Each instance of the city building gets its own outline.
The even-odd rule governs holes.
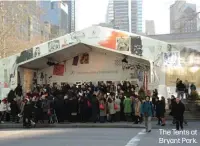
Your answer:
[[[197,50],[199,50],[200,42],[200,31],[196,32],[186,33],[176,33],[168,34],[152,35],[148,35],[148,37],[159,40],[164,41],[169,43],[178,45],[188,47],[186,48],[191,48]]]
[[[74,23],[72,23],[72,21],[74,22],[75,21],[74,12],[74,2],[72,1],[55,1],[51,0],[53,1],[41,1],[40,4],[42,10],[44,11],[42,16],[41,17],[41,21],[42,19],[43,23],[45,22],[49,22],[49,23],[53,28],[52,27],[54,33],[52,34],[50,38],[52,39],[52,36],[57,37],[63,35],[64,35],[73,31],[74,31],[75,27],[74,28]],[[59,32],[55,33],[55,31],[56,30]],[[54,35],[58,34],[57,35],[57,36]]]
[[[200,15],[197,20],[197,31],[200,31]]]
[[[75,30],[75,0],[67,0],[66,2],[68,6],[68,32],[71,33],[69,32],[74,32]]]
[[[113,0],[109,0],[108,3],[106,17],[106,22],[108,25],[111,21],[112,23],[114,19],[114,4],[113,6],[114,2]]]
[[[100,26],[104,27],[113,28],[115,27],[113,23],[111,22],[109,23],[100,23],[96,25],[95,23],[95,26]]]
[[[53,39],[59,36],[60,30],[59,26],[51,24],[50,27],[50,39]]]
[[[51,33],[51,24],[48,22],[44,22],[42,26],[40,27],[42,27],[41,30],[41,41],[43,42],[51,39],[51,35],[50,37]]]
[[[133,0],[135,1],[129,0],[125,0],[121,1],[115,0],[110,0],[108,4],[107,13],[106,17],[107,23],[113,21],[115,28],[117,28],[121,30],[136,33],[141,33],[142,31],[142,11],[143,1],[141,0]]]
[[[59,4],[60,8],[60,17],[58,18],[60,18],[59,22],[60,20],[59,31],[59,35],[61,36],[66,34],[69,33],[69,29],[68,28],[69,24],[68,19],[69,18],[68,13],[68,7],[67,3],[63,1],[64,2],[60,2]]]
[[[177,1],[172,5],[170,7],[170,33],[185,33],[196,32],[197,30],[197,17],[196,4],[186,3],[187,2],[183,0],[181,1]]]
[[[146,20],[145,23],[145,34],[148,35],[155,35],[155,25],[154,20]]]

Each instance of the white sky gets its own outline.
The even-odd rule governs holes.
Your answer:
[[[97,24],[105,21],[106,12],[107,8],[108,0],[75,0],[77,1],[76,10],[76,16],[77,26],[76,24],[77,30],[79,30],[90,26],[93,24]],[[143,21],[148,20],[154,20],[155,22],[156,33],[158,34],[162,34],[169,33],[169,26],[170,28],[169,19],[169,11],[170,5],[174,3],[175,0],[143,0]],[[192,3],[197,4],[197,8],[200,12],[200,0],[185,0],[188,2]],[[143,31],[145,31],[144,28]]]

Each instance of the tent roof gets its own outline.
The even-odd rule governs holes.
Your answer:
[[[96,52],[103,53],[107,53],[112,52],[116,54],[120,54],[128,56],[134,58],[135,62],[142,64],[148,65],[149,67],[149,61],[148,61],[137,56],[129,53],[118,51],[103,47],[98,47],[90,44],[82,43],[76,43],[71,45],[66,48],[59,50],[56,51],[49,54],[44,55],[36,58],[34,58],[18,64],[18,66],[31,69],[38,70],[49,67],[48,66],[47,63],[47,61],[51,60],[51,61],[60,63],[68,60],[71,59],[76,56],[84,53],[93,51]]]
[[[157,56],[160,52],[156,48],[163,44],[166,45],[166,43],[143,36],[109,28],[97,26],[93,26],[85,29],[68,34],[38,45],[30,49],[24,51],[19,54],[21,55],[17,54],[18,58],[17,65],[25,67],[30,68],[40,69],[45,67],[48,60],[54,60],[60,62],[66,60],[75,56],[82,53],[90,51],[91,49],[97,51],[111,51],[115,53],[122,54],[136,58],[136,60],[146,60],[146,62],[154,60],[155,56]],[[137,48],[141,44],[142,54],[132,54],[131,51],[134,47],[135,44]],[[122,46],[128,46],[128,49],[123,51],[117,46],[120,46],[120,42]],[[36,53],[39,49],[39,54]],[[165,45],[163,48],[166,49]],[[38,63],[33,63],[33,61],[36,62]],[[139,38],[139,43],[138,41]],[[133,45],[132,43],[133,40]]]

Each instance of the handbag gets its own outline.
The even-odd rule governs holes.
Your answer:
[[[87,101],[88,108],[89,107],[91,107],[91,105],[90,101]]]
[[[51,115],[51,110],[49,108],[47,113],[50,117]]]
[[[99,106],[100,110],[104,110],[105,109],[103,104],[100,104]]]
[[[117,110],[118,109],[118,105],[116,104],[114,104],[114,109]]]

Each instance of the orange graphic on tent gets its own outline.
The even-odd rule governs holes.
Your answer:
[[[116,49],[116,38],[121,37],[128,37],[128,35],[124,33],[120,32],[112,31],[111,35],[105,40],[99,42],[99,44],[100,46],[112,49]]]

